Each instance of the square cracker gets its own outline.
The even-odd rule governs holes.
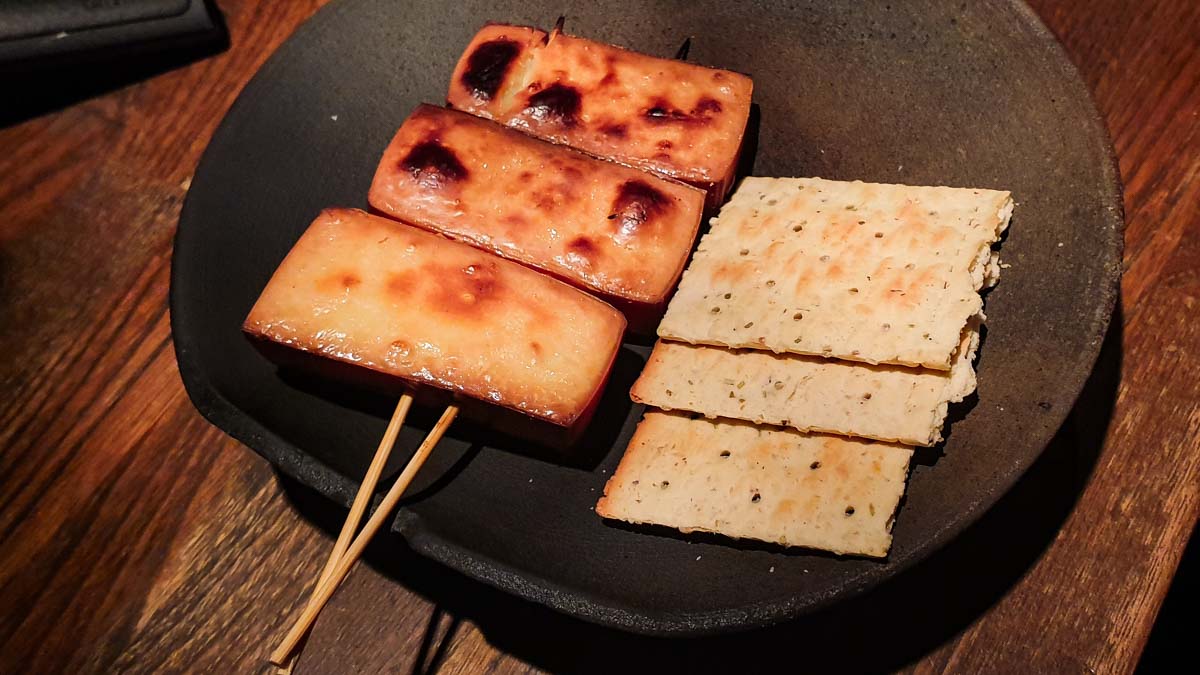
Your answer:
[[[968,318],[979,313],[983,303],[978,292],[997,270],[991,248],[1007,225],[1012,208],[1011,193],[994,190],[839,182],[820,179],[746,177],[704,237],[658,330],[660,337],[691,343],[817,355],[871,363],[888,363],[948,370]]]
[[[682,410],[700,413],[710,418],[725,417],[795,428],[801,431],[823,432],[924,446],[934,445],[940,438],[949,403],[958,402],[975,390],[976,382],[972,362],[979,343],[978,320],[976,316],[965,329],[949,372],[890,365],[874,365],[807,356],[659,341],[630,393],[634,401],[666,410]]]
[[[892,519],[903,493],[912,452],[909,447],[759,427],[739,421],[692,419],[686,414],[649,411],[645,415],[595,509],[603,517],[638,523],[663,525],[687,532],[700,531],[848,554],[885,557],[890,547]]]

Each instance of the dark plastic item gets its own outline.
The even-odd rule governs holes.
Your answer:
[[[0,4],[0,75],[21,74],[100,60],[109,61],[160,51],[177,51],[195,48],[218,42],[224,38],[224,28],[215,9],[203,0],[3,0]]]

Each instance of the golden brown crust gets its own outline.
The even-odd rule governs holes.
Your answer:
[[[593,297],[522,266],[418,229],[351,209],[328,209],[319,215],[278,268],[244,323],[243,330],[251,336],[389,375],[479,398],[567,428],[583,417],[606,380],[626,324],[619,312]]]
[[[383,155],[369,193],[369,202],[377,211],[538,268],[599,294],[607,300],[654,305],[662,304],[676,284],[695,237],[703,209],[704,195],[695,188],[591,157],[565,147],[543,142],[489,121],[456,111],[422,104],[408,117]]]
[[[518,128],[527,133],[708,189],[710,206],[722,201],[733,176],[749,114],[753,83],[746,75],[673,60],[657,58],[562,33],[550,37],[536,29],[491,24],[482,28],[465,50],[456,67],[447,98],[450,106]]]
[[[848,554],[885,557],[890,547],[892,517],[903,494],[912,449],[903,446],[757,426],[740,421],[693,419],[687,414],[647,411],[594,509],[600,517],[671,527],[685,532],[700,531]]]

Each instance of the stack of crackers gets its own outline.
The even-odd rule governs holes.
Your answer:
[[[659,341],[630,396],[657,410],[648,410],[595,510],[604,517],[864,556],[885,557],[891,545],[891,525],[904,490],[913,447],[938,444],[948,407],[975,391],[974,361],[983,319],[981,291],[998,281],[1000,267],[993,247],[1006,227],[1013,207],[1008,191],[891,185],[806,179],[750,177],[746,178],[705,234],[658,330]]]

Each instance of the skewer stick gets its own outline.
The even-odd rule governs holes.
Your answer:
[[[283,664],[290,655],[299,641],[312,625],[321,610],[361,555],[368,543],[389,518],[409,484],[459,412],[458,405],[449,405],[417,450],[360,533],[354,539],[325,584],[319,587],[305,610],[270,658],[271,662],[277,665]]]
[[[678,49],[674,57],[675,60],[684,61],[687,59],[690,49],[692,37],[688,35]]]
[[[308,605],[312,605],[318,592],[328,581],[354,537],[366,509],[370,502],[399,432],[413,402],[412,394],[406,392],[400,397],[389,423],[355,497],[343,526],[310,597]],[[296,661],[294,656],[282,664],[282,672],[291,673]]]
[[[549,45],[552,40],[560,34],[562,33],[565,22],[565,15],[560,15],[551,31],[545,35],[543,43],[545,45]]]

